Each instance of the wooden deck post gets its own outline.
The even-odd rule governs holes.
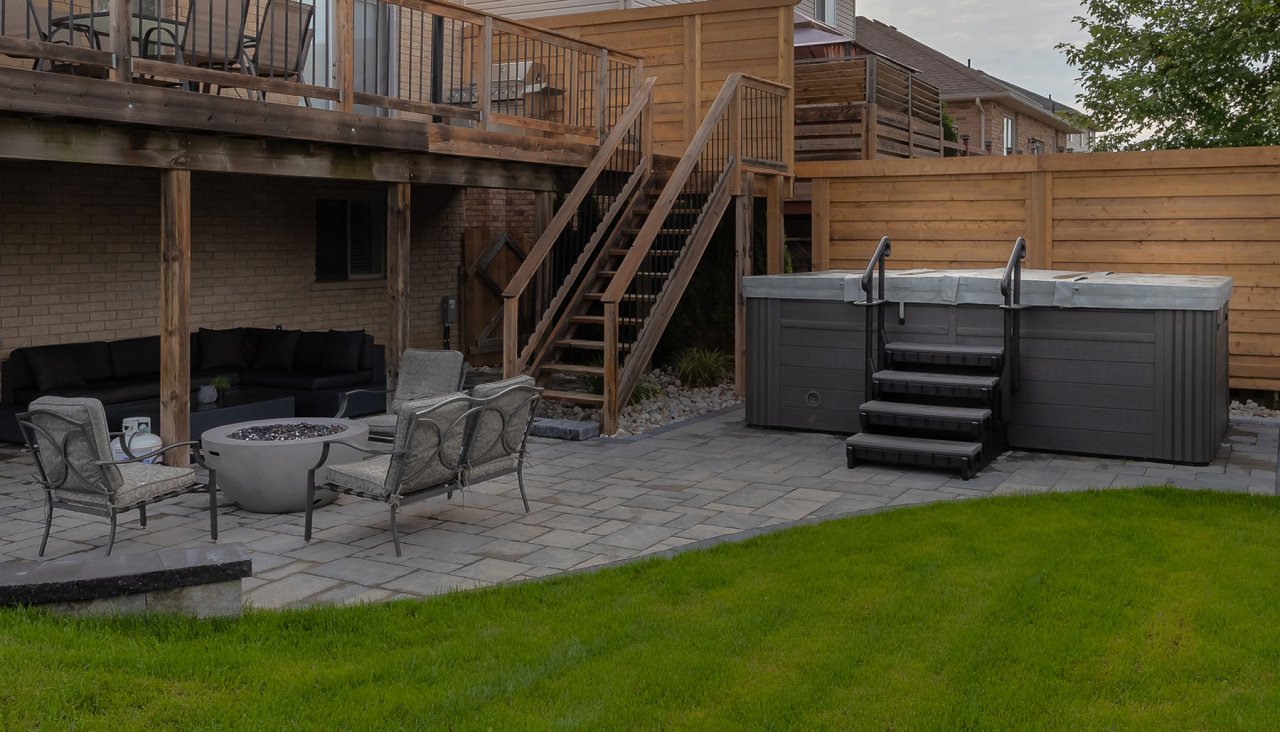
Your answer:
[[[133,34],[131,22],[132,14],[132,0],[109,0],[108,6],[110,30],[110,49],[113,55],[113,65],[109,71],[108,78],[113,81],[128,83],[132,81],[132,62]]]
[[[408,345],[409,333],[409,294],[411,183],[392,183],[387,186],[387,232],[386,251],[388,296],[389,300],[388,331],[386,354],[386,372],[388,388],[394,388],[397,382],[402,354]]]
[[[766,248],[767,274],[781,274],[784,270],[784,243],[783,190],[785,182],[784,176],[778,175],[769,177],[766,182],[766,214],[767,218],[766,223],[767,241]]]
[[[161,401],[159,435],[165,444],[190,440],[190,295],[191,251],[190,221],[191,172],[184,169],[165,169],[161,175],[161,254],[160,301]],[[166,464],[184,467],[189,463],[189,450],[174,450],[165,455]]]
[[[334,0],[333,10],[334,18],[335,51],[333,60],[335,84],[341,94],[338,109],[342,112],[352,112],[354,108],[355,78],[354,62],[355,58],[354,25],[355,0]]]
[[[619,402],[619,361],[618,342],[619,324],[618,303],[604,302],[603,307],[603,370],[602,379],[603,401],[601,409],[601,432],[605,435],[611,435],[618,431],[622,406]]]
[[[743,278],[750,275],[752,271],[753,237],[753,198],[754,182],[752,173],[748,173],[744,176],[743,194],[736,197],[735,224],[736,243],[734,304],[735,310],[734,352],[735,374],[735,393],[740,399],[746,396],[746,366],[747,358],[746,335],[746,313],[745,298],[743,294]]]

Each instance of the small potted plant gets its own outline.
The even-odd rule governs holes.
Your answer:
[[[226,375],[220,375],[215,377],[211,380],[211,384],[216,390],[220,401],[227,391],[231,388],[232,384],[230,376]]]

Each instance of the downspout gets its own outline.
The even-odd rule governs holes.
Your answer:
[[[985,108],[982,105],[980,97],[976,96],[974,101],[980,112],[981,149],[985,154],[988,149],[988,145]]]

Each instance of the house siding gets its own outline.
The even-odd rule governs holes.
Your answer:
[[[160,208],[159,174],[152,170],[30,162],[2,162],[0,174],[0,360],[17,347],[152,335],[158,332]],[[389,309],[385,284],[321,285],[314,283],[315,199],[356,187],[328,182],[197,173],[193,175],[191,227],[192,233],[191,316],[192,327],[277,326],[311,330],[364,328],[385,344]],[[456,294],[463,216],[459,189],[416,185],[412,192],[410,293],[411,321],[410,344],[416,347],[441,347],[440,297]]]

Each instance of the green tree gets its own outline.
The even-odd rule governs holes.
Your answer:
[[[1280,144],[1280,4],[1275,0],[1082,0],[1085,14],[1074,19],[1090,37],[1084,44],[1059,44],[1070,62],[1079,70],[1084,92],[1080,100],[1090,110],[1093,123],[1103,132],[1098,145],[1101,150],[1223,147]]]

